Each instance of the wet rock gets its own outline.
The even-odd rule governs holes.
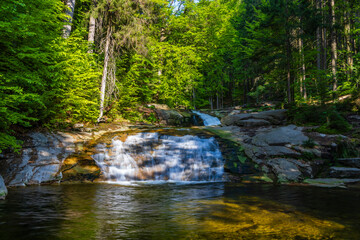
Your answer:
[[[307,179],[303,182],[313,186],[326,187],[340,187],[344,188],[351,185],[358,183],[360,183],[360,179],[348,179],[330,178],[316,178],[314,179]]]
[[[34,132],[29,134],[29,138],[24,145],[24,147],[20,155],[5,159],[7,172],[4,176],[8,186],[22,186],[35,184],[48,183],[59,181],[62,177],[60,170],[62,162],[64,159],[76,150],[75,140],[72,135],[64,133],[46,133]]]
[[[64,161],[61,168],[61,172],[63,177],[61,182],[72,181],[78,181],[82,182],[87,181],[94,181],[94,180],[99,178],[101,174],[101,170],[94,160],[88,155],[86,155],[90,153],[82,153],[84,154],[70,156]]]
[[[3,179],[1,175],[0,176],[0,200],[4,200],[7,195],[8,192]]]
[[[329,172],[330,177],[337,178],[360,178],[360,169],[356,168],[338,167],[331,167],[330,170],[330,174]]]
[[[161,123],[172,126],[190,126],[191,124],[192,118],[192,114],[185,112],[181,112],[181,113],[175,110],[170,110],[156,109],[157,116]]]
[[[266,164],[268,168],[272,170],[272,171],[276,176],[279,182],[297,182],[301,181],[304,177],[304,173],[311,176],[311,166],[305,162],[302,162],[294,159],[276,158],[277,159],[272,159],[267,161]]]

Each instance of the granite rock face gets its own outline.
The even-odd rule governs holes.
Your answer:
[[[273,171],[277,177],[278,181],[281,182],[298,182],[304,179],[304,177],[311,177],[312,175],[312,169],[309,163],[300,160],[281,158],[277,158],[273,159],[270,159],[270,160],[266,162],[266,166]]]
[[[50,183],[60,181],[62,177],[61,168],[62,163],[68,156],[76,151],[77,144],[79,140],[75,138],[72,134],[57,132],[59,133],[52,133],[46,132],[44,133],[36,132],[28,134],[28,138],[25,142],[22,150],[20,154],[13,154],[10,156],[5,156],[4,160],[1,161],[1,173],[4,177],[5,182],[7,186],[21,186],[46,183]]]
[[[240,144],[246,157],[252,162],[254,166],[274,182],[301,182],[309,178],[313,178],[318,176],[325,177],[348,178],[360,178],[356,169],[329,169],[329,161],[333,161],[334,142],[347,137],[339,135],[330,135],[318,133],[311,131],[307,132],[305,128],[292,125],[287,125],[277,126],[286,123],[286,110],[276,110],[260,112],[241,113],[241,110],[235,110],[222,119],[222,127],[217,128],[234,141]],[[344,159],[345,166],[357,167],[360,161],[360,159]],[[313,146],[309,148],[307,142],[313,142]]]
[[[294,125],[289,125],[287,126],[270,129],[269,131],[256,135],[253,139],[253,143],[256,145],[261,146],[271,145],[269,146],[281,146],[289,144],[292,145],[299,145],[303,144],[303,142],[308,140],[309,138],[303,134],[302,129],[301,127],[298,127]]]

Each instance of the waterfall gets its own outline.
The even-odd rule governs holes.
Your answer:
[[[221,125],[219,124],[221,124],[220,120],[216,117],[211,116],[207,114],[202,113],[198,111],[193,110],[192,112],[196,114],[201,117],[201,118],[203,121],[205,126]]]
[[[96,153],[92,157],[103,171],[105,179],[112,182],[139,181],[171,181],[175,182],[182,181],[221,181],[223,173],[223,162],[222,155],[215,137],[205,138],[191,135],[179,136],[164,135],[157,132],[142,132],[134,135],[128,136],[126,140],[122,141],[116,137],[112,139],[112,143],[108,145],[99,143],[96,147]]]

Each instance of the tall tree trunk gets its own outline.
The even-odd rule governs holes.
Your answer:
[[[306,101],[307,96],[306,87],[305,80],[306,82],[306,69],[304,52],[303,39],[303,31],[301,27],[300,30],[299,43],[299,47],[301,62],[301,66],[300,83],[300,91],[301,97],[303,97]],[[302,20],[300,17],[300,21],[302,21]]]
[[[291,34],[290,25],[289,27],[287,23],[285,23],[286,37],[286,57],[287,62],[286,66],[287,70],[287,94],[288,102],[289,104],[293,103],[294,99],[293,82],[294,84],[293,79],[291,65],[292,59],[291,40]],[[285,13],[287,17],[289,16],[288,5],[288,0],[286,0]]]
[[[327,30],[325,25],[327,24],[326,17],[327,16],[324,12],[323,10],[322,11],[322,70],[326,71],[327,69]],[[323,9],[325,9],[326,7],[326,1],[322,0],[322,9]]]
[[[243,81],[243,104],[247,104],[247,82],[248,82],[246,78],[244,78]]]
[[[319,24],[316,31],[316,36],[317,42],[316,40],[317,46],[317,86],[319,86],[319,84],[318,83],[322,81],[320,80],[322,76],[321,77],[322,64],[321,66],[322,60],[321,58],[322,54],[322,39],[321,32],[322,32],[320,24]],[[316,0],[316,8],[319,13],[321,9],[321,0]],[[319,90],[318,88],[317,90]],[[321,84],[320,85],[321,87]]]
[[[331,64],[333,79],[333,91],[336,91],[337,89],[337,75],[336,77],[337,71],[336,67],[337,61],[337,38],[335,26],[336,22],[335,11],[335,5],[334,0],[332,0],[330,1],[331,13],[331,43],[332,59]]]
[[[351,29],[350,10],[350,6],[348,1],[345,1],[345,13],[344,15],[345,23],[344,25],[346,46],[347,54],[347,75],[350,79],[351,78],[352,72],[353,62],[352,53],[351,32],[350,34]]]
[[[67,5],[68,9],[66,11],[67,16],[68,14],[67,24],[64,25],[63,36],[65,39],[69,37],[71,33],[71,30],[72,26],[71,26],[73,18],[75,6],[75,0],[67,0]]]
[[[95,33],[96,21],[94,17],[92,16],[94,15],[90,15],[89,24],[89,31],[88,36],[89,48],[88,53],[93,53],[93,46],[95,39]]]
[[[100,122],[102,117],[103,117],[104,109],[105,95],[107,79],[108,70],[109,56],[109,50],[111,38],[111,26],[109,23],[109,26],[107,30],[106,41],[104,52],[105,56],[104,61],[104,66],[103,71],[101,84],[100,99],[100,114],[98,119],[96,120],[99,122]]]

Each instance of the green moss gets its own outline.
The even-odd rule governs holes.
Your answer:
[[[266,175],[263,175],[260,179],[263,181],[270,183],[273,183],[273,180]]]
[[[239,155],[237,156],[240,162],[240,163],[244,164],[246,162],[247,158],[248,157],[241,155]]]
[[[304,152],[303,151],[302,156],[305,160],[312,160],[316,158],[316,156],[311,152]]]
[[[204,129],[220,137],[221,138],[234,142],[238,144],[237,140],[236,139],[232,134],[230,131],[224,130],[219,129],[219,128],[208,127]]]
[[[302,146],[306,148],[314,148],[315,146],[316,145],[314,140],[310,138],[309,139],[303,142]]]
[[[342,139],[337,141],[336,156],[338,158],[346,158],[359,157],[360,155],[359,149],[358,148],[359,142],[357,141],[360,141],[355,139],[353,140]]]

